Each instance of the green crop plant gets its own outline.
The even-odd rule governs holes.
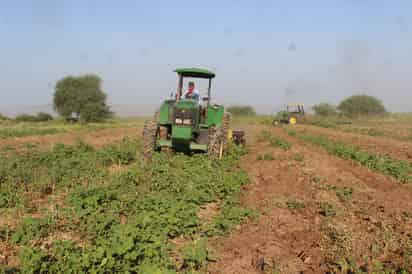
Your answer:
[[[344,159],[351,160],[359,163],[363,166],[365,166],[372,170],[391,176],[403,183],[412,183],[412,164],[406,161],[393,159],[386,155],[376,154],[361,150],[359,147],[349,144],[329,139],[322,135],[313,135],[302,132],[299,132],[288,129],[285,131],[290,135],[319,146],[325,149],[329,153]]]
[[[20,204],[21,204],[22,200],[22,195],[21,191],[16,191],[16,189],[13,189],[13,187],[9,185],[4,185],[4,187],[3,187],[0,182],[0,185],[2,188],[0,192],[0,208],[10,208],[15,207]]]
[[[0,185],[2,190],[0,193],[0,208],[8,208],[13,207],[21,203],[23,192],[37,192],[41,190],[48,192],[56,187],[73,187],[79,184],[86,183],[90,183],[103,182],[108,176],[107,166],[114,164],[127,164],[135,160],[137,156],[138,141],[126,139],[121,142],[104,147],[100,149],[96,149],[89,145],[81,142],[71,146],[60,144],[56,144],[51,151],[42,151],[35,147],[31,147],[26,149],[21,152],[7,153],[6,157],[0,157]]]
[[[353,188],[349,187],[337,187],[334,189],[337,197],[342,201],[347,201],[351,199],[352,197],[353,192]]]
[[[275,160],[275,156],[274,158],[273,154],[269,153],[263,153],[265,154],[260,154],[257,156],[257,160],[262,161],[270,161]]]
[[[210,253],[207,247],[207,240],[205,239],[197,239],[190,243],[185,245],[182,249],[183,263],[183,269],[194,270],[198,270],[204,266],[209,258],[211,257]]]
[[[290,200],[286,201],[286,203],[287,208],[288,208],[292,210],[300,209],[305,208],[305,204],[303,202],[296,200]]]
[[[335,207],[331,204],[327,202],[321,202],[319,205],[320,209],[319,213],[324,216],[327,217],[332,217],[336,216],[337,213]]]
[[[291,144],[284,139],[279,137],[272,136],[269,142],[271,146],[280,148],[284,150],[285,151],[289,150],[291,148]]]
[[[257,217],[257,212],[256,212],[249,208],[242,207],[236,199],[230,199],[223,203],[223,204],[220,208],[219,214],[213,218],[211,222],[204,228],[202,232],[209,236],[223,235],[224,234],[231,229],[236,225],[242,222],[247,218],[253,217]]]
[[[293,156],[293,160],[300,162],[302,162],[304,159],[304,155],[300,153],[295,154]]]
[[[47,218],[36,218],[28,217],[23,219],[19,226],[16,228],[11,237],[12,243],[17,244],[27,244],[30,240],[37,239],[47,236],[52,226],[52,220]]]
[[[262,130],[259,135],[257,140],[259,141],[257,142],[265,142],[265,141],[269,142],[271,137],[272,137],[272,135],[270,131],[268,130]]]
[[[8,158],[12,164],[4,162],[8,168],[0,167],[5,173],[2,183],[15,186],[22,191],[37,191],[40,184],[51,180],[55,183],[57,190],[61,189],[68,193],[56,217],[54,212],[41,212],[44,217],[24,219],[12,229],[10,243],[19,250],[19,262],[18,271],[25,273],[158,273],[175,273],[180,270],[172,262],[171,251],[176,249],[171,241],[176,238],[193,239],[223,234],[250,216],[254,216],[252,211],[241,206],[238,199],[242,186],[248,182],[248,175],[238,167],[240,156],[246,152],[240,147],[230,147],[230,151],[222,161],[214,161],[206,155],[198,154],[191,156],[180,154],[171,155],[155,153],[151,162],[142,161],[136,153],[139,143],[132,140],[125,141],[98,149],[80,142],[72,146],[59,145],[48,151],[40,151],[34,148]],[[203,243],[195,241],[181,250],[185,266],[184,271],[195,271],[202,268],[210,255]],[[219,204],[219,213],[206,225],[199,219],[198,212],[203,205],[213,202]],[[61,230],[71,235],[77,235],[81,240],[63,240],[58,235]],[[127,165],[127,168],[112,173],[107,172],[107,167],[113,164]],[[23,170],[16,168],[20,165],[30,167]],[[42,248],[42,243],[47,239],[47,248]],[[51,244],[49,238],[56,239]],[[18,181],[14,175],[20,175]]]
[[[258,142],[269,142],[269,143],[271,146],[280,148],[286,151],[290,149],[291,148],[291,144],[284,139],[280,137],[276,136],[273,136],[271,132],[267,130],[262,130],[259,136],[258,137]]]

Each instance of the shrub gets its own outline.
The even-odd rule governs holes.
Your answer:
[[[316,114],[322,116],[330,116],[337,115],[337,111],[336,107],[328,103],[320,103],[318,104],[313,106],[312,108],[315,113]]]
[[[0,121],[3,120],[11,120],[9,117],[5,116],[4,115],[0,113]]]
[[[354,95],[344,100],[339,104],[338,108],[342,113],[344,115],[351,117],[355,117],[365,115],[381,115],[386,113],[386,110],[382,102],[378,98],[366,95]]]
[[[36,116],[27,114],[20,114],[16,116],[15,120],[18,122],[36,122],[37,120]]]
[[[47,113],[43,112],[40,112],[36,114],[38,115],[21,114],[17,115],[15,119],[18,122],[43,122],[53,120],[53,116]]]
[[[231,106],[227,108],[227,111],[231,113],[232,115],[237,116],[253,116],[257,114],[252,106]]]
[[[51,114],[43,112],[39,112],[38,114],[37,112],[37,121],[41,122],[44,121],[49,121],[53,120],[53,116]]]

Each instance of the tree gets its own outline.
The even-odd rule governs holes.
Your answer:
[[[347,116],[354,117],[364,115],[381,115],[386,113],[386,110],[382,102],[377,98],[372,96],[364,95],[354,95],[344,100],[339,104],[338,108],[343,114]]]
[[[112,114],[108,106],[98,103],[90,102],[85,105],[82,110],[81,115],[81,121],[88,122],[100,122],[105,119],[110,117]]]
[[[107,95],[101,90],[101,79],[95,75],[83,75],[85,76],[74,77],[72,76],[66,77],[56,83],[53,104],[55,111],[63,117],[67,119],[74,118],[77,120],[81,120],[85,122],[100,121],[112,116],[112,113],[106,103]]]
[[[330,116],[337,115],[337,110],[335,106],[328,103],[320,103],[318,104],[313,106],[312,108],[315,113],[316,114],[320,116]]]
[[[253,107],[249,106],[231,106],[227,108],[227,111],[231,113],[232,115],[237,116],[251,116],[256,115],[256,113]]]

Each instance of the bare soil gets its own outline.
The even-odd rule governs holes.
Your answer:
[[[402,185],[388,177],[374,173],[349,161],[339,159],[328,154],[319,148],[285,135],[281,129],[270,129],[274,135],[281,136],[293,145],[289,151],[271,147],[267,142],[258,143],[256,137],[259,133],[259,129],[251,129],[249,133],[249,153],[243,160],[242,166],[249,172],[252,182],[244,191],[243,203],[260,212],[260,217],[245,224],[226,238],[215,240],[212,244],[216,251],[217,261],[209,265],[208,273],[329,273],[344,272],[351,262],[364,271],[373,272],[375,268],[381,265],[388,269],[398,269],[403,267],[412,272],[412,267],[408,261],[406,253],[412,250],[412,190],[410,186]],[[271,161],[257,161],[257,156],[263,153],[271,153],[275,159]]]

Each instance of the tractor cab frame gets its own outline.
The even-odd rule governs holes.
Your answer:
[[[304,107],[304,105],[302,104],[288,104],[286,107],[286,111],[290,113],[299,114],[305,114]]]
[[[208,84],[207,97],[202,99],[207,102],[207,105],[210,105],[211,99],[212,79],[216,78],[215,77],[215,73],[205,69],[193,68],[179,68],[173,71],[178,74],[178,83],[176,101],[181,100],[183,95],[183,86],[184,78],[195,78],[206,79],[208,80]]]

